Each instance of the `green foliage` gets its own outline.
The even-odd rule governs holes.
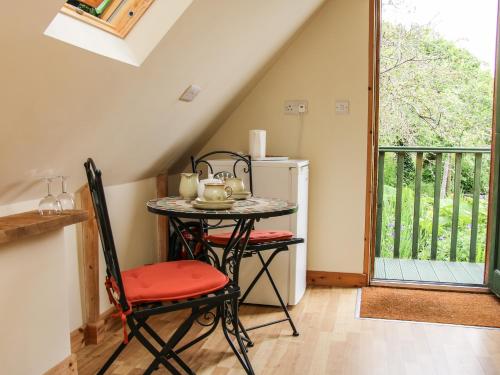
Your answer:
[[[99,14],[96,10],[96,9],[84,3],[77,0],[67,0],[66,2],[70,5],[74,6],[87,13],[92,15],[93,16],[97,17]]]
[[[462,160],[461,190],[464,195],[473,195],[474,179],[474,154],[464,154]],[[428,195],[432,196],[436,172],[435,167],[435,154],[424,154],[423,170],[422,174],[423,188]],[[387,152],[384,170],[384,177],[387,185],[396,187],[396,154]],[[404,160],[404,170],[403,181],[405,186],[413,187],[415,175],[415,154],[406,154]],[[480,192],[483,196],[488,193],[489,185],[490,154],[484,154],[481,165],[481,173]],[[441,176],[444,172],[442,167]],[[453,170],[454,165],[450,166]]]
[[[393,258],[396,189],[390,185],[384,185],[384,199],[382,217],[381,257]],[[457,261],[469,261],[469,254],[471,230],[472,198],[461,194],[457,243]],[[433,204],[433,197],[423,193],[421,200],[419,231],[418,259],[430,259],[431,240],[432,236]],[[411,259],[413,218],[414,190],[409,187],[403,187],[402,204],[402,221],[400,252],[400,258]],[[450,261],[451,228],[453,205],[453,196],[439,200],[441,207],[439,221],[437,260]],[[487,200],[485,196],[480,201],[476,258],[475,262],[484,262],[487,213]]]
[[[481,61],[469,52],[444,39],[428,27],[419,25],[409,27],[383,22],[380,55],[380,145],[468,146],[466,147],[490,145],[492,113],[493,77],[490,71],[482,67]]]
[[[98,16],[97,12],[96,12],[95,8],[94,8],[82,3],[81,2],[78,6],[78,8],[96,17]]]

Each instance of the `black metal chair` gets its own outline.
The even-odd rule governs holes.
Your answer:
[[[269,267],[272,262],[279,253],[289,250],[289,246],[305,242],[302,238],[295,238],[292,232],[283,233],[283,231],[273,233],[265,231],[252,230],[246,251],[243,255],[244,258],[257,256],[260,262],[262,267],[256,275],[243,295],[239,300],[239,304],[243,304],[248,296],[264,273],[265,273],[271,285],[286,318],[277,320],[251,327],[246,328],[240,325],[245,340],[249,346],[254,345],[247,333],[248,331],[283,322],[288,321],[292,329],[294,336],[298,336],[299,333],[282,298],[270,272]],[[215,178],[238,177],[238,168],[244,173],[248,175],[250,191],[253,197],[253,187],[252,164],[251,156],[239,154],[231,151],[214,151],[201,156],[197,158],[191,156],[192,171],[201,175],[203,174],[202,166],[206,167],[208,173],[214,174]],[[234,158],[234,163],[229,171],[220,171],[215,172],[210,160],[221,157]],[[215,247],[225,247],[230,236],[230,233],[217,233],[206,236],[211,245]],[[234,224],[229,224],[201,222],[200,226],[207,233],[212,229],[234,227]],[[266,261],[261,253],[264,251],[273,251]]]
[[[220,322],[226,339],[248,375],[254,373],[246,353],[246,349],[241,337],[238,324],[238,299],[240,295],[240,289],[231,282],[228,276],[206,263],[194,259],[193,254],[187,253],[188,260],[158,263],[121,272],[113,237],[101,177],[101,171],[97,169],[92,159],[87,159],[85,167],[97,221],[106,265],[106,287],[110,301],[115,306],[122,321],[124,330],[124,339],[97,374],[104,374],[131,340],[135,338],[153,355],[154,359],[144,373],[150,374],[162,365],[172,374],[181,374],[179,368],[188,374],[195,374],[178,355],[201,340],[209,336],[216,328]],[[167,341],[163,340],[146,321],[154,315],[188,309],[192,311]],[[195,322],[210,328],[182,347],[176,348],[180,341],[188,332]],[[144,335],[143,331],[153,339],[154,344]],[[236,345],[232,340],[229,334],[235,335]],[[127,335],[126,325],[131,329]]]

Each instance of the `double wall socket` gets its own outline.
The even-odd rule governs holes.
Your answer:
[[[302,113],[306,113],[308,110],[308,102],[305,100],[289,100],[284,102],[284,113],[286,114],[290,114],[297,115]]]

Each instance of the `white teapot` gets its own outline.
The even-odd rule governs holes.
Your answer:
[[[206,201],[224,201],[228,199],[232,194],[231,187],[223,185],[225,183],[207,183],[205,186],[204,197]]]
[[[201,199],[205,199],[204,198],[205,185],[209,183],[223,183],[223,181],[219,179],[214,178],[213,175],[214,174],[208,174],[208,178],[200,181],[199,182],[197,190],[198,197]]]

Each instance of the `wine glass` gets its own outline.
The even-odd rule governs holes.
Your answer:
[[[62,210],[71,210],[75,208],[74,197],[73,199],[73,194],[67,192],[67,182],[68,176],[59,176],[61,183],[61,192],[62,193],[57,196],[57,200],[59,203]]]
[[[61,206],[57,199],[52,195],[51,190],[51,185],[54,177],[45,177],[44,180],[47,185],[47,194],[39,203],[39,207],[38,207],[40,215],[49,215],[58,214],[61,210]]]

